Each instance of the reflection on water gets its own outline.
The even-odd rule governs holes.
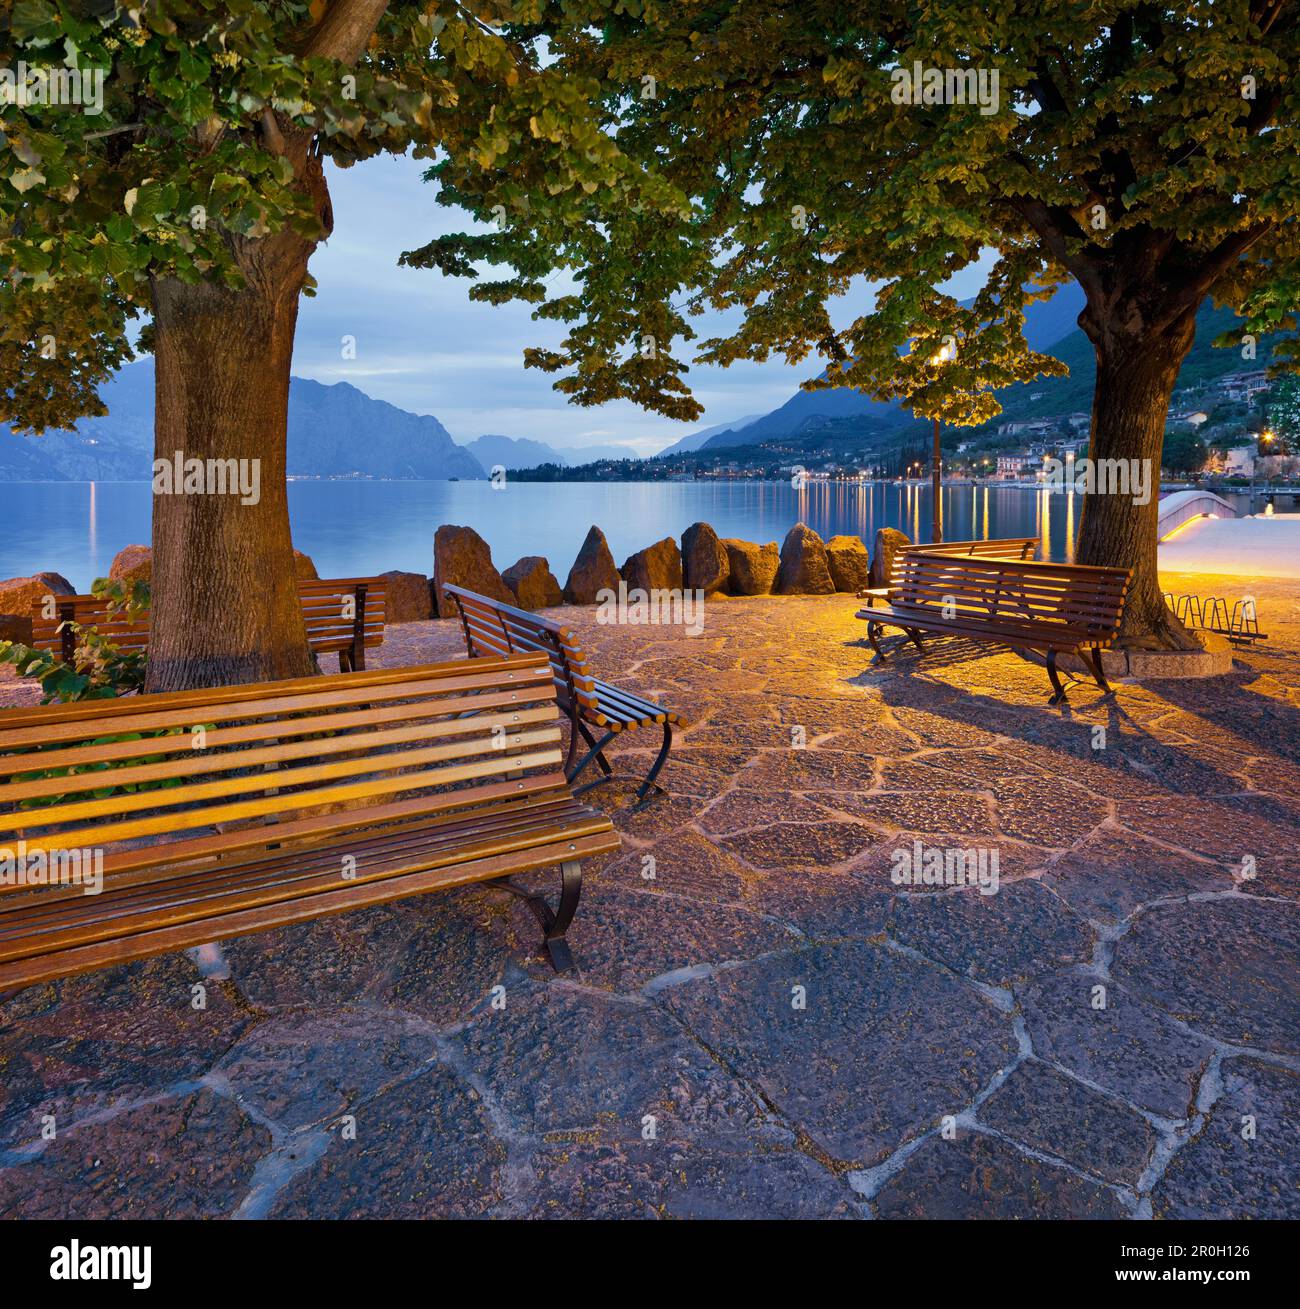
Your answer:
[[[605,531],[617,561],[665,536],[677,537],[694,521],[707,520],[720,535],[778,544],[793,524],[802,520],[824,537],[842,533],[860,536],[870,544],[879,527],[897,527],[915,541],[929,540],[930,484],[810,482],[797,491],[786,482],[594,483],[508,483],[498,492],[484,482],[294,482],[288,488],[295,544],[313,557],[322,576],[361,575],[393,569],[431,573],[433,531],[442,523],[471,525],[489,541],[499,568],[527,554],[545,554],[562,582],[591,523]],[[114,554],[126,544],[150,542],[151,495],[148,483],[0,483],[0,511],[10,530],[0,534],[0,578],[50,570],[62,573],[81,590],[106,572]],[[945,535],[948,540],[1037,535],[1049,559],[1072,561],[1081,499],[1072,493],[957,484],[944,488]]]

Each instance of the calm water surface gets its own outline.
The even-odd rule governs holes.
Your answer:
[[[525,554],[544,554],[562,583],[590,525],[603,528],[617,561],[665,536],[677,536],[694,521],[707,520],[720,535],[778,544],[793,524],[802,520],[825,538],[838,533],[860,535],[869,545],[878,527],[897,527],[914,540],[929,539],[929,486],[815,482],[798,491],[785,482],[595,483],[511,483],[496,491],[487,482],[296,482],[288,487],[295,545],[313,557],[321,576],[367,575],[394,569],[431,574],[433,533],[443,522],[472,526],[490,543],[497,566],[503,569]],[[0,483],[0,521],[12,526],[0,536],[0,578],[51,570],[64,574],[80,591],[107,571],[115,553],[129,543],[150,543],[151,488],[148,483]],[[945,532],[948,540],[1039,535],[1049,559],[1070,559],[1082,497],[1031,489],[953,486],[944,490]]]

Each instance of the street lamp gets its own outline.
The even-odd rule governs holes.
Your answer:
[[[933,420],[932,485],[932,542],[937,544],[943,542],[943,515],[941,494],[942,474],[940,432],[940,420],[936,415]],[[929,361],[932,366],[939,367],[948,362],[956,355],[955,344],[947,340]]]

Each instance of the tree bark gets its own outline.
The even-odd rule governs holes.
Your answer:
[[[299,298],[315,242],[288,230],[262,239],[227,238],[247,285],[239,289],[160,278],[153,285],[156,376],[155,459],[174,463],[178,450],[183,460],[256,460],[259,499],[246,505],[238,492],[154,494],[151,626],[146,691],[159,691],[305,676],[314,672],[296,585],[285,481],[288,386]],[[315,203],[325,236],[331,225],[328,195],[319,161],[309,156],[304,143],[297,162],[301,181]]]
[[[1195,313],[1180,314],[1171,325],[1157,330],[1150,325],[1160,317],[1138,297],[1117,297],[1101,310],[1090,302],[1079,322],[1094,344],[1097,360],[1089,455],[1096,476],[1100,460],[1137,460],[1149,480],[1148,503],[1135,505],[1133,495],[1093,492],[1084,496],[1076,558],[1082,564],[1132,568],[1133,573],[1117,644],[1139,648],[1197,649],[1200,645],[1165,605],[1158,577],[1156,545],[1161,458],[1168,407],[1180,368],[1194,340]]]

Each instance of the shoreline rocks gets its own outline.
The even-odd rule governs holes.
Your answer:
[[[713,597],[849,593],[882,583],[899,548],[911,542],[903,533],[886,527],[878,530],[872,556],[858,536],[838,535],[825,542],[803,522],[792,528],[781,545],[719,537],[709,522],[697,521],[684,530],[679,542],[668,536],[630,555],[620,571],[603,532],[596,524],[589,529],[562,589],[545,556],[524,555],[502,573],[495,568],[487,541],[471,527],[443,524],[434,533],[434,576],[393,569],[378,575],[385,583],[385,624],[399,624],[458,617],[458,610],[441,591],[442,584],[460,585],[510,605],[529,610],[598,604],[601,591],[660,591],[700,593]],[[75,595],[73,584],[55,572],[44,572],[0,581],[0,639],[30,640],[31,615],[47,595]],[[133,543],[116,552],[108,574],[114,581],[152,580],[152,548]],[[297,579],[319,578],[313,559],[294,548],[294,569]]]
[[[617,591],[620,576],[604,534],[598,526],[593,525],[587,535],[570,571],[563,590],[563,599],[566,604],[579,605],[596,605],[598,592],[605,589]]]
[[[770,542],[762,545],[733,538],[724,538],[721,543],[727,549],[729,570],[729,590],[732,595],[749,596],[770,594],[779,570],[780,558],[776,542]]]
[[[724,590],[730,578],[729,552],[707,522],[697,522],[686,529],[681,538],[681,557],[685,589],[702,592],[707,596]]]
[[[433,600],[430,580],[421,574],[393,570],[379,575],[385,581],[385,625],[429,620],[433,615]]]
[[[76,594],[72,584],[63,576],[54,572],[44,571],[25,577],[19,577],[0,581],[0,640],[12,641],[27,645],[31,643],[33,620],[49,595],[66,596]]]
[[[490,548],[485,540],[469,526],[442,525],[435,531],[434,548],[434,605],[438,617],[456,617],[458,612],[455,602],[441,590],[446,584],[456,585],[513,606],[516,598],[492,563]]]
[[[671,590],[680,592],[684,588],[682,557],[676,542],[673,538],[667,537],[631,555],[622,567],[621,574],[629,592],[639,589],[649,593],[655,590]]]
[[[530,611],[561,606],[565,600],[557,580],[549,569],[549,562],[544,556],[525,556],[509,567],[502,575],[504,581],[515,597],[515,602],[519,607]]]
[[[899,530],[887,527],[878,529],[876,534],[869,572],[869,586],[874,588],[887,586],[892,572],[894,559],[900,550],[912,544],[910,538]]]
[[[865,545],[859,537],[850,535],[835,535],[826,542],[826,553],[830,574],[836,591],[854,593],[867,587],[869,575],[869,556]]]
[[[803,523],[797,523],[787,534],[780,551],[780,564],[775,591],[780,594],[832,594],[836,588],[831,576],[826,547],[819,535]]]

